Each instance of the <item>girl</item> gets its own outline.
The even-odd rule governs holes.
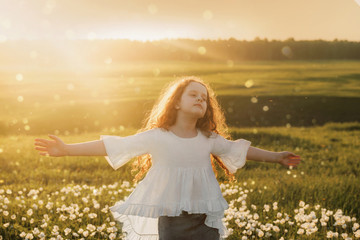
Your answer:
[[[251,142],[245,139],[229,140],[224,116],[212,90],[205,82],[196,77],[186,77],[170,84],[163,92],[144,123],[147,125],[136,134],[124,137],[105,135],[100,135],[100,140],[74,144],[65,144],[58,136],[48,135],[54,140],[35,139],[36,150],[41,151],[39,155],[56,156],[104,156],[108,162],[115,170],[122,166],[135,156],[139,156],[135,163],[140,170],[136,177],[136,181],[147,171],[146,176],[124,202],[119,202],[110,208],[115,219],[123,223],[122,230],[127,233],[127,239],[164,240],[219,239],[227,236],[227,231],[222,221],[228,205],[222,194],[214,172],[215,162],[223,169],[228,177],[232,178],[237,169],[245,165],[246,159],[250,160],[277,163],[287,166],[297,166],[301,160],[300,157],[290,152],[272,152],[250,146]]]

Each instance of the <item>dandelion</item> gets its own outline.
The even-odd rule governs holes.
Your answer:
[[[86,237],[89,235],[89,231],[86,230],[83,232],[83,236]]]
[[[91,233],[92,232],[96,230],[96,227],[94,225],[90,224],[87,225],[87,231],[88,229]]]
[[[40,232],[38,228],[34,228],[34,230],[32,231],[34,235],[36,235],[40,234]]]
[[[266,204],[264,206],[264,211],[269,212],[270,208],[270,206]]]
[[[91,213],[87,215],[90,217],[88,218],[93,219],[97,217],[97,214],[95,213]]]
[[[354,223],[352,229],[354,233],[359,227],[360,227],[358,223]]]
[[[65,236],[66,235],[68,235],[72,230],[69,228],[68,228],[64,229]]]
[[[115,233],[111,233],[110,235],[109,233],[109,239],[113,240],[116,239],[116,234]]]
[[[360,230],[356,230],[358,231],[354,232],[354,236],[357,238],[360,238]]]
[[[29,234],[26,234],[25,238],[27,239],[31,239],[30,240],[34,238],[33,234],[31,233],[27,233]]]

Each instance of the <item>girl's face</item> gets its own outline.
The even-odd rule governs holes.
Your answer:
[[[185,89],[181,97],[181,98],[178,111],[182,111],[183,113],[192,115],[198,118],[202,118],[204,115],[206,111],[207,107],[207,91],[206,87],[199,83],[195,82],[190,82],[186,88]]]

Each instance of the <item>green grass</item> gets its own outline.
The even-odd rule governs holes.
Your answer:
[[[360,205],[359,198],[360,186],[359,169],[360,141],[358,137],[360,132],[360,123],[330,123],[320,127],[302,127],[236,128],[231,128],[232,139],[244,138],[251,141],[253,146],[273,151],[281,151],[286,150],[301,155],[303,162],[295,169],[289,170],[278,165],[248,161],[244,168],[237,171],[236,175],[237,183],[226,188],[240,187],[249,191],[245,198],[247,208],[251,210],[251,214],[257,213],[260,217],[258,221],[263,224],[275,221],[278,212],[289,214],[290,220],[295,221],[293,226],[286,224],[274,224],[280,227],[280,233],[272,232],[272,238],[276,239],[282,236],[286,239],[302,237],[296,233],[300,227],[296,224],[294,210],[299,208],[299,202],[303,201],[311,207],[305,211],[308,215],[311,209],[317,212],[316,216],[320,219],[322,208],[335,212],[340,208],[346,216],[360,218]],[[62,231],[69,226],[75,231],[82,227],[85,231],[88,224],[99,226],[104,223],[110,228],[111,214],[99,211],[107,205],[110,206],[127,195],[126,187],[119,187],[123,181],[132,181],[131,168],[131,162],[114,172],[103,157],[64,157],[60,158],[39,156],[33,148],[33,142],[36,137],[47,137],[43,135],[32,136],[24,135],[1,137],[0,144],[1,151],[0,156],[0,186],[5,192],[0,195],[0,205],[7,205],[8,216],[0,215],[0,235],[13,238],[19,238],[19,234],[23,231],[27,233],[37,227],[45,233],[50,233],[54,225],[59,226]],[[83,218],[81,223],[76,221],[68,222],[59,220],[59,213],[55,214],[56,208],[61,208],[62,204],[69,207],[72,202],[79,205],[81,210],[87,207],[99,217],[92,219],[85,215],[77,218]],[[135,133],[136,129],[127,129],[104,132],[94,132],[86,134],[63,136],[59,136],[67,143],[72,143],[99,139],[99,135],[127,135]],[[318,223],[319,231],[309,236],[301,236],[305,239],[317,239],[325,237],[327,231],[336,231],[340,234],[346,232],[352,236],[352,222],[344,229],[332,225],[335,221],[332,215],[327,226],[322,228]],[[85,186],[78,198],[60,191],[63,187]],[[236,226],[234,217],[229,220],[229,227],[235,230],[230,239],[238,239],[244,229]],[[108,193],[108,188],[102,189],[115,183],[120,183],[115,189],[124,189],[116,195]],[[272,206],[273,202],[278,202],[278,210],[262,211],[265,204]],[[30,190],[42,188],[36,199],[27,196]],[[50,215],[48,226],[44,228],[40,227],[44,214]],[[240,195],[236,194],[226,197],[228,201],[234,200],[237,207],[241,207],[240,203],[235,201]],[[44,200],[44,206],[36,210],[31,205],[38,204],[38,200]],[[93,190],[89,190],[90,186],[98,190],[105,191],[100,195],[93,195]],[[49,201],[55,204],[50,212],[45,206]],[[100,205],[99,209],[92,208],[94,198]],[[20,207],[16,196],[24,200],[24,207]],[[103,235],[97,234],[94,238],[108,238],[110,233]],[[27,216],[28,208],[33,208],[34,212],[33,216]],[[219,172],[218,179],[220,183],[225,179],[223,174]],[[5,197],[9,198],[10,204],[3,204]],[[12,213],[17,216],[15,220],[9,220]],[[10,227],[4,228],[3,224],[10,222]],[[83,202],[82,197],[88,198],[88,203]],[[7,189],[13,190],[11,194],[6,194]],[[21,222],[21,216],[26,216],[26,220]],[[257,206],[256,210],[251,209],[251,205]],[[314,210],[316,205],[320,205],[319,210]],[[32,217],[34,223],[28,223]],[[21,197],[19,190],[24,192]],[[115,226],[120,229],[119,225]]]
[[[272,125],[285,126],[283,119],[272,122],[272,118],[264,114],[262,107],[251,104],[250,99],[255,96],[260,100],[274,97],[281,106],[285,105],[282,109],[276,108],[285,116],[290,109],[297,111],[302,108],[301,116],[308,120],[297,121],[300,116],[291,119],[291,125],[310,125],[315,111],[320,111],[313,108],[325,102],[318,97],[325,97],[333,99],[345,113],[337,111],[330,116],[326,113],[320,112],[326,117],[333,121],[356,121],[358,112],[351,104],[340,102],[339,98],[353,99],[356,105],[360,95],[360,61],[274,61],[272,62],[236,62],[230,65],[225,62],[208,63],[200,62],[152,62],[114,63],[110,66],[91,66],[87,69],[75,71],[70,69],[53,67],[41,68],[27,68],[20,66],[14,69],[3,69],[0,73],[0,132],[4,134],[27,134],[53,133],[57,130],[62,133],[66,131],[71,133],[97,131],[121,125],[138,128],[146,112],[150,110],[161,89],[169,82],[183,75],[198,75],[211,84],[220,99],[229,98],[239,99],[230,108],[235,109],[242,107],[247,103],[247,108],[256,109],[254,113],[257,119],[265,118],[270,124],[265,121],[258,122],[260,126]],[[245,124],[241,125],[231,118],[232,112],[226,112],[231,126],[250,126],[256,123],[250,121],[250,116],[240,120]],[[304,107],[305,99],[313,97],[315,101]],[[333,103],[319,107],[325,111],[332,108]],[[23,75],[23,81],[17,81],[15,76],[19,73]],[[250,80],[254,83],[249,89],[244,84]],[[285,107],[289,101],[296,103],[290,107]],[[224,100],[224,109],[228,110],[227,100]],[[318,124],[322,125],[327,119],[322,119]],[[23,96],[23,101],[18,101],[19,96]],[[139,110],[133,112],[134,107]]]
[[[74,157],[52,158],[40,156],[33,148],[34,138],[47,138],[48,132],[60,136],[67,144],[95,140],[101,135],[133,135],[165,84],[182,75],[197,75],[208,81],[215,91],[225,112],[234,139],[243,138],[251,141],[253,146],[273,151],[291,151],[302,156],[303,161],[297,169],[289,170],[277,165],[250,161],[236,173],[237,182],[224,188],[224,192],[234,190],[239,192],[225,196],[229,203],[233,201],[233,205],[227,214],[229,227],[235,232],[228,239],[238,239],[244,235],[260,237],[258,232],[244,233],[245,227],[238,227],[237,222],[252,222],[254,213],[259,214],[255,229],[262,229],[267,222],[279,226],[280,232],[269,230],[272,239],[324,239],[329,231],[348,234],[354,238],[351,227],[360,217],[359,139],[360,129],[358,105],[360,93],[360,61],[277,61],[271,62],[236,62],[198,63],[190,62],[114,63],[109,66],[95,66],[77,70],[49,67],[36,69],[19,66],[13,69],[1,69],[0,74],[0,161],[0,235],[5,239],[21,239],[20,234],[43,232],[49,239],[57,230],[63,237],[78,239],[72,235],[64,235],[66,227],[79,234],[79,228],[94,234],[90,239],[102,239],[114,237],[111,233],[121,236],[120,226],[114,223],[107,207],[128,195],[133,189],[125,183],[133,179],[130,163],[115,172],[102,157]],[[318,231],[308,236],[296,234],[304,222],[295,219],[299,216],[295,209],[309,214],[313,211],[320,222],[322,208],[332,212],[325,227],[317,223]],[[352,219],[345,228],[335,226],[337,208]],[[290,217],[284,224],[274,222],[279,212]],[[272,206],[274,202],[278,202],[278,210],[263,211],[266,204]],[[71,210],[76,208],[76,219],[69,220]],[[244,83],[253,80],[254,85],[247,89]],[[306,210],[298,204],[303,201],[310,206]],[[20,72],[23,76],[23,81],[17,81],[15,77]],[[250,103],[250,99],[256,95],[258,104]],[[218,178],[221,184],[225,179],[220,171]],[[93,232],[90,224],[103,229]],[[97,218],[90,218],[88,213],[97,213]],[[264,104],[270,108],[267,112],[262,111]],[[20,95],[24,98],[20,103],[17,99]],[[245,201],[242,209],[240,198]],[[69,218],[61,220],[61,214]],[[235,211],[243,216],[232,215]],[[100,208],[95,208],[95,199]],[[28,214],[29,209],[33,209],[33,214]],[[277,127],[263,127],[270,124]]]

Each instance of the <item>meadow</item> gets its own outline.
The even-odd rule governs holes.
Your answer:
[[[135,188],[130,162],[115,172],[102,157],[42,157],[33,149],[34,138],[47,138],[47,133],[56,134],[67,143],[96,140],[101,135],[117,135],[124,136],[132,134],[140,127],[142,119],[166,83],[181,75],[198,75],[211,83],[229,119],[230,131],[233,139],[243,138],[251,141],[253,146],[273,151],[291,151],[301,156],[303,161],[296,169],[288,169],[278,165],[248,161],[244,168],[237,170],[235,183],[228,183],[220,170],[218,179],[224,195],[231,207],[225,213],[224,221],[232,234],[226,239],[323,239],[328,238],[351,239],[360,238],[360,180],[359,176],[360,164],[360,124],[357,117],[358,110],[340,101],[334,108],[354,113],[353,120],[343,112],[328,112],[329,116],[341,116],[337,123],[328,118],[324,124],[314,121],[312,109],[304,108],[300,111],[302,101],[297,101],[291,107],[282,106],[277,97],[282,97],[285,102],[292,98],[304,99],[318,96],[318,103],[330,97],[336,100],[346,98],[357,102],[360,91],[360,63],[351,61],[281,62],[252,62],[236,63],[230,61],[223,63],[152,63],[112,64],[74,71],[55,67],[43,70],[3,68],[0,73],[1,128],[0,149],[0,239],[122,239],[121,226],[113,220],[108,208],[116,202],[124,199]],[[242,97],[249,102],[250,109],[258,109],[248,126],[234,117],[244,112],[242,102],[235,101],[236,97]],[[273,117],[278,119],[273,126],[262,126]],[[298,111],[311,121],[297,121]]]

